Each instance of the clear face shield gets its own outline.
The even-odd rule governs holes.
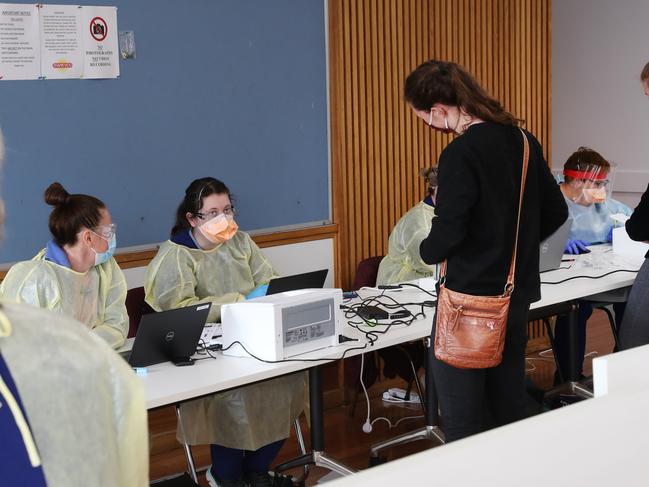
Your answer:
[[[573,199],[576,203],[586,206],[603,203],[611,197],[614,177],[616,168],[614,164],[610,164],[610,168],[606,168],[598,165],[586,164],[580,164],[577,169],[564,169],[563,174],[567,185],[569,185],[575,195]]]

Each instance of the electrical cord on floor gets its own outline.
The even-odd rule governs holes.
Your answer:
[[[395,428],[402,422],[406,420],[423,418],[425,415],[409,416],[401,418],[393,424],[388,418],[382,417],[378,417],[371,421],[371,407],[368,393],[363,378],[364,364],[365,354],[361,354],[360,382],[365,396],[367,407],[367,411],[366,420],[362,427],[362,431],[368,434],[372,432],[374,424],[378,421],[386,421],[390,429]],[[411,362],[411,367],[414,369]]]

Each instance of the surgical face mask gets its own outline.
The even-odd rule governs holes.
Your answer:
[[[108,261],[113,255],[116,248],[116,235],[114,234],[108,239],[106,239],[100,235],[95,234],[108,242],[108,249],[104,252],[97,252],[94,248],[90,247],[95,253],[95,261],[94,265],[97,266],[102,264]]]
[[[607,194],[606,190],[603,186],[602,188],[587,188],[583,189],[584,200],[589,203],[605,203]]]
[[[232,216],[227,216],[223,214],[220,214],[197,227],[206,239],[213,243],[218,244],[229,240],[236,234],[238,227]]]

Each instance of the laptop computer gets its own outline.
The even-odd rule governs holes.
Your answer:
[[[561,266],[561,262],[565,247],[568,240],[572,223],[572,219],[568,218],[556,231],[542,242],[540,246],[539,261],[539,268],[540,272],[544,272],[557,269]]]
[[[315,271],[272,279],[270,282],[266,295],[270,295],[290,291],[313,288],[323,288],[328,273],[328,269],[324,269]]]
[[[128,361],[132,367],[144,367],[167,361],[171,361],[178,365],[188,365],[193,364],[191,357],[195,352],[209,313],[211,303],[203,303],[161,312],[146,314],[142,316]]]

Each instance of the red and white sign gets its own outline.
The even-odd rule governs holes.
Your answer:
[[[108,34],[108,24],[103,18],[99,17],[94,17],[91,21],[89,26],[91,35],[97,42],[101,42],[105,40]]]
[[[117,7],[110,7],[82,6],[81,11],[83,28],[83,52],[84,64],[82,77],[87,79],[114,78],[119,76],[119,59],[117,19]]]

